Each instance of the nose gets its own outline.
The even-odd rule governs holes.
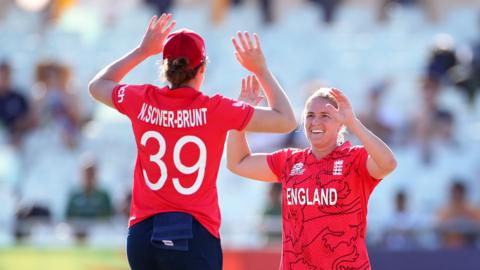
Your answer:
[[[315,124],[320,124],[321,122],[321,121],[320,117],[316,116],[314,116],[312,120],[312,124],[317,125]]]

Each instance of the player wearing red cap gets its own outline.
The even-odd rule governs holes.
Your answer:
[[[280,182],[282,186],[282,207],[283,235],[282,256],[280,268],[286,270],[329,269],[371,269],[365,243],[367,207],[369,196],[380,180],[394,170],[397,162],[388,146],[366,128],[356,117],[346,96],[340,90],[327,88],[318,90],[306,102],[304,113],[304,131],[310,144],[308,149],[284,149],[268,154],[251,154],[244,132],[231,132],[227,140],[227,160],[229,169],[242,176],[263,181]],[[258,86],[251,84],[243,87],[241,98],[253,104],[258,100]],[[360,141],[364,146],[351,146],[349,142],[343,142],[343,131],[346,126]]]
[[[252,41],[248,33],[238,33],[238,37],[233,39],[237,60],[248,70],[257,75],[266,93],[270,108],[259,108],[219,95],[207,96],[200,91],[204,79],[206,55],[204,41],[200,36],[191,30],[181,29],[169,35],[175,24],[170,15],[163,14],[159,19],[153,18],[140,45],[129,53],[100,71],[89,84],[90,93],[97,100],[119,111],[130,119],[137,146],[138,155],[135,167],[127,249],[128,260],[132,269],[222,269],[222,256],[219,236],[220,216],[216,186],[216,179],[227,132],[231,129],[274,132],[288,132],[295,128],[295,118],[288,99],[267,66],[257,37]],[[164,70],[169,86],[119,84],[123,77],[146,58],[163,52]]]

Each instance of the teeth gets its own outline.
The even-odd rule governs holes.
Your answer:
[[[324,133],[324,131],[322,130],[313,130],[310,132],[315,133]]]

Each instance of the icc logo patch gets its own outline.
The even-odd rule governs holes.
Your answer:
[[[302,175],[303,174],[305,170],[304,168],[304,164],[302,162],[298,162],[300,163],[296,163],[292,168],[291,171],[290,176],[298,175]]]

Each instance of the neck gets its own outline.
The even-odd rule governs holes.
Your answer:
[[[317,147],[311,146],[312,152],[316,159],[319,160],[323,158],[332,152],[337,146],[337,144],[336,143],[323,147]]]
[[[194,89],[198,91],[200,91],[201,86],[202,82],[202,80],[198,78],[198,75],[190,80],[180,85],[178,88],[190,88]]]

